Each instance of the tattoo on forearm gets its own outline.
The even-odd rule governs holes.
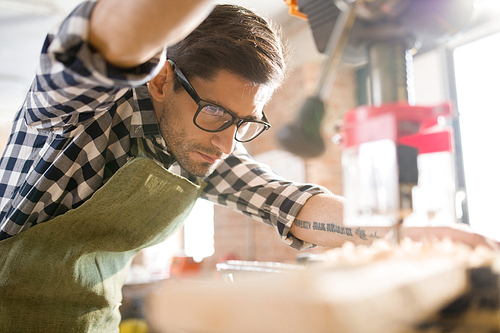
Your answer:
[[[362,240],[367,240],[366,233],[366,231],[358,227],[355,232]]]
[[[305,229],[311,229],[311,222],[299,220],[300,219],[295,219],[294,224],[298,227]]]
[[[304,229],[308,229],[325,231],[349,236],[353,236],[351,228],[341,227],[337,225],[332,223],[310,222],[297,219],[296,219],[294,223],[296,226]]]
[[[336,233],[353,237],[353,233],[351,228],[341,227],[335,224],[331,223],[312,222],[295,219],[294,224],[298,227],[303,228],[301,229],[317,230],[329,232]],[[362,229],[359,227],[355,229],[355,234],[359,236],[363,240],[368,240],[368,238],[374,238],[379,239],[380,237],[378,236],[376,231],[368,235],[366,234],[366,230]]]

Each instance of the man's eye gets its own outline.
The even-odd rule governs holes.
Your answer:
[[[208,115],[216,117],[220,117],[224,115],[225,113],[226,112],[222,109],[216,106],[210,105],[206,105],[208,106],[203,107],[202,112]]]

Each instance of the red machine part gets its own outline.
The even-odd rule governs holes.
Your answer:
[[[408,145],[418,148],[419,153],[428,153],[442,151],[453,151],[453,131],[450,125],[444,129],[436,127],[440,117],[448,118],[454,116],[452,107],[448,104],[444,104],[430,107],[416,106],[412,106],[402,103],[390,103],[377,107],[361,106],[346,113],[344,117],[344,122],[341,127],[342,137],[342,143],[345,148],[383,139],[389,139],[400,144]]]

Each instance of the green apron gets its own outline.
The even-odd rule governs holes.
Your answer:
[[[150,159],[137,156],[123,167],[87,201],[79,207],[49,221],[38,225],[0,243],[0,332],[117,332],[120,320],[119,306],[122,299],[121,290],[126,279],[132,259],[140,249],[162,242],[181,225],[201,193],[203,186],[171,173]]]

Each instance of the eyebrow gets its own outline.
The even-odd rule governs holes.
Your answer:
[[[204,99],[200,99],[203,101],[209,103],[213,105],[221,108],[231,113],[237,117],[241,119],[248,120],[252,120],[263,121],[263,117],[259,118],[255,116],[240,117],[236,112],[220,105],[220,104],[212,100]]]

